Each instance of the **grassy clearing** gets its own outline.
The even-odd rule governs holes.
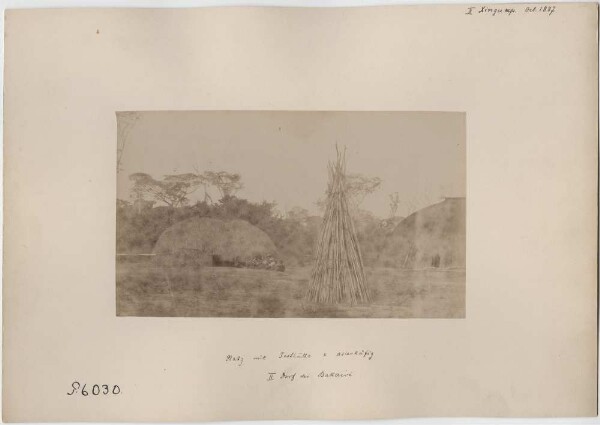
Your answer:
[[[367,305],[322,305],[309,302],[305,298],[311,271],[309,267],[290,268],[283,272],[222,267],[159,267],[149,261],[133,263],[117,262],[117,316],[217,317],[316,317],[397,318],[461,318],[465,316],[465,272],[442,270],[406,270],[387,268],[365,268],[367,284],[373,300]]]

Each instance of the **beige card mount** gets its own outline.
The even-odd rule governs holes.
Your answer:
[[[399,6],[347,8],[47,9],[6,11],[5,40],[4,154],[3,419],[10,422],[83,421],[190,421],[280,419],[354,419],[476,416],[480,417],[595,416],[597,404],[597,49],[598,11],[595,3],[547,4]]]

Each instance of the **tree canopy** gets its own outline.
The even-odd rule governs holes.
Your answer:
[[[222,171],[217,172],[211,171],[207,171],[203,173],[187,173],[181,174],[165,175],[162,180],[154,179],[151,175],[144,173],[133,173],[128,177],[133,183],[131,194],[133,199],[139,201],[144,200],[148,197],[172,207],[179,207],[189,204],[189,196],[197,190],[200,186],[204,186],[204,201],[212,203],[212,199],[208,192],[208,187],[215,187],[220,194],[220,199],[231,197],[242,188],[241,177],[239,174]]]

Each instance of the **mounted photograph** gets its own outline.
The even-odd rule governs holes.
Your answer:
[[[117,112],[116,287],[116,316],[290,318],[465,318],[466,266],[466,113],[458,112],[222,111]]]

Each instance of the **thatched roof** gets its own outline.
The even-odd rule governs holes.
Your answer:
[[[163,232],[159,238],[153,250],[154,254],[175,254],[182,251],[192,251],[200,255],[219,255],[224,259],[234,259],[247,260],[261,256],[270,255],[276,257],[277,252],[274,244],[267,234],[260,229],[243,220],[226,220],[204,217],[194,217],[175,224]]]
[[[432,266],[432,261],[439,255],[439,264],[435,267],[448,268],[464,268],[466,259],[466,203],[465,198],[445,198],[444,201],[431,205],[412,214],[398,224],[390,236],[390,241],[389,251],[394,253],[396,266],[407,268],[419,268]]]

